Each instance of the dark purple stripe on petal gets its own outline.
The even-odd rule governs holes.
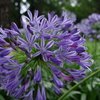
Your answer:
[[[49,41],[45,48],[48,49],[52,47],[54,43],[54,41],[50,41],[50,43]]]
[[[39,50],[41,49],[41,48],[38,43],[34,43],[34,47]]]
[[[35,53],[31,56],[34,57],[38,56],[42,53],[39,51]]]

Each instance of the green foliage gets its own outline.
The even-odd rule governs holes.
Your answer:
[[[0,100],[5,100],[3,96],[1,94],[0,96]]]

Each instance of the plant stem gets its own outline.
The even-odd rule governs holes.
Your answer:
[[[86,81],[90,78],[94,76],[100,72],[100,69],[94,72],[90,75],[84,79],[79,83],[75,85],[65,93],[57,100],[63,100],[64,98],[64,96],[65,98],[67,94],[68,94],[75,89],[81,84]]]

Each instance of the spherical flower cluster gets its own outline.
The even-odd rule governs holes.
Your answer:
[[[99,35],[100,31],[100,14],[94,13],[90,15],[89,15],[87,19],[82,19],[80,23],[76,24],[77,25],[73,26],[79,28],[84,35],[88,36],[90,40],[96,39],[100,38],[100,33]]]
[[[73,27],[75,28],[79,28],[84,35],[88,36],[91,32],[91,26],[89,24],[89,19],[82,19],[80,23],[78,23]]]
[[[0,28],[0,89],[6,90],[8,95],[9,95],[15,98],[25,98],[22,100],[33,100],[33,98],[37,98],[34,100],[46,100],[45,84],[43,83],[48,80],[47,79],[51,81],[52,82],[52,86],[54,90],[58,95],[62,94],[61,88],[65,88],[65,87],[64,81],[68,81],[67,82],[75,80],[79,82],[80,81],[87,76],[85,74],[86,69],[90,69],[91,63],[90,61],[91,57],[86,51],[87,48],[82,45],[85,43],[85,39],[79,35],[80,31],[79,29],[74,29],[71,31],[69,31],[69,27],[74,23],[70,20],[65,13],[60,17],[51,13],[48,14],[48,18],[45,18],[44,15],[38,16],[38,11],[34,11],[34,16],[32,16],[32,14],[28,9],[28,16],[30,17],[26,17],[28,23],[25,23],[21,18],[21,23],[23,27],[23,30],[20,30],[14,22],[11,25],[11,29],[4,29]],[[69,66],[64,66],[65,63],[73,64],[76,63],[81,66],[79,69],[73,68],[73,69]],[[48,77],[49,78],[44,78],[44,77]],[[49,76],[45,76],[45,74],[47,75]]]

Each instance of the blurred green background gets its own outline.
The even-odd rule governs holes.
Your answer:
[[[28,9],[32,11],[34,14],[34,10],[39,10],[39,13],[40,15],[43,14],[46,16],[47,16],[47,13],[54,11],[56,14],[60,16],[63,11],[67,11],[67,10],[75,13],[77,18],[77,21],[74,23],[77,23],[81,21],[82,19],[86,18],[93,13],[99,13],[100,15],[100,0],[0,0],[0,23],[1,27],[5,28],[9,28],[11,23],[11,22],[15,22],[18,26],[21,29],[20,18],[24,16],[22,15],[27,15],[27,13],[26,13]],[[96,75],[98,76],[93,77],[86,82],[81,85],[75,90],[68,94],[64,100],[100,100],[100,74]],[[87,51],[91,54],[93,58],[92,59],[93,64],[91,67],[92,72],[88,71],[87,72],[87,76],[97,70],[100,69],[100,41],[98,40],[89,41],[87,40],[86,44],[85,44],[88,49]],[[46,84],[47,92],[47,100],[56,100],[60,97],[53,92],[55,91],[52,91],[50,82],[48,82],[44,84]],[[11,97],[7,96],[5,91],[1,90],[0,93],[0,100],[21,100],[19,99],[15,99]],[[63,89],[63,92],[65,92],[67,91],[78,82],[75,81],[73,82],[66,82],[66,89]],[[78,65],[74,65],[72,66],[78,67]],[[69,66],[68,64],[67,66]]]

